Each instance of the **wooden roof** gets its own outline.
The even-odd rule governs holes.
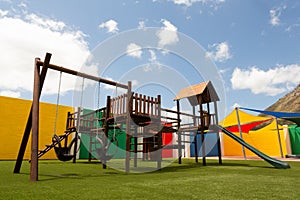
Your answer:
[[[201,83],[184,88],[181,90],[180,91],[174,99],[175,100],[179,100],[184,98],[188,98],[188,99],[192,106],[193,105],[198,105],[200,104],[212,102],[219,101],[219,98],[211,82],[210,81],[206,81]]]

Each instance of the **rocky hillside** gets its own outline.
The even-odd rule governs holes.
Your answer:
[[[273,111],[292,112],[300,112],[300,83],[295,89],[281,98],[276,102],[267,108],[265,109],[269,111]]]
[[[276,102],[264,110],[270,111],[289,112],[300,112],[300,83],[295,89],[281,98]],[[278,119],[279,124],[283,125],[284,124],[291,124],[292,122],[286,120]],[[259,116],[263,116],[265,115],[261,115]]]

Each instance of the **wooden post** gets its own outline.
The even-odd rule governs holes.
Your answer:
[[[135,132],[134,141],[133,140],[134,144],[134,167],[137,167],[137,160],[138,148],[137,141],[138,143],[137,132],[137,128],[135,128]]]
[[[38,59],[36,58],[35,62],[34,75],[33,99],[32,108],[32,136],[31,151],[30,180],[31,182],[38,181],[38,145],[39,125],[39,107],[40,87],[40,66],[36,64]]]
[[[103,151],[104,155],[104,159],[106,157],[107,153],[107,149],[105,148],[107,145],[108,137],[109,127],[108,120],[110,116],[111,104],[111,100],[110,96],[107,96],[106,113],[104,125],[104,130],[103,143],[104,147],[101,147],[105,150]],[[103,160],[102,161],[103,169],[106,169],[107,168],[106,163],[106,159],[105,159]]]
[[[76,128],[75,137],[76,141],[75,139],[73,154],[74,152],[73,163],[76,163],[77,150],[78,142],[78,135],[80,130],[79,126],[80,128],[80,119],[81,115],[80,117],[81,111],[81,107],[79,107],[78,110],[78,116],[77,116],[78,118],[76,124]]]
[[[221,145],[220,140],[219,129],[217,133],[216,132],[217,136],[217,140],[218,154],[219,164],[222,164],[222,160]],[[219,122],[218,119],[218,112],[217,103],[215,100],[214,102],[215,118],[215,123],[217,126]]]
[[[156,153],[158,154],[157,167],[157,169],[161,170],[162,154],[162,132],[163,131],[159,130],[158,135],[158,149]],[[158,111],[159,123],[161,123],[161,95],[158,95],[157,99],[158,101]]]
[[[20,173],[20,170],[24,156],[27,145],[29,139],[30,133],[32,126],[32,105],[30,110],[25,129],[23,135],[22,141],[20,146],[19,151],[17,158],[16,165],[15,163],[14,173]],[[49,53],[47,53],[45,57],[44,63],[43,66],[40,77],[40,89],[39,94],[40,96],[43,87],[44,81],[47,73],[49,62],[50,64],[51,54]],[[38,59],[39,58],[35,59],[35,65],[33,66],[37,66],[37,60],[40,60]]]
[[[125,171],[128,172],[130,171],[130,143],[131,137],[130,133],[131,127],[131,115],[130,115],[132,110],[131,106],[132,106],[131,102],[132,98],[131,87],[131,83],[129,80],[128,84],[128,88],[126,102],[127,109],[126,110],[126,150],[125,167]]]
[[[240,120],[237,106],[235,109],[236,111],[236,115],[238,124],[238,128],[241,140],[242,138],[243,140],[241,125],[240,124]],[[244,159],[246,160],[246,155],[245,150],[243,144],[242,147],[242,151]]]
[[[197,136],[198,138],[198,129],[193,133],[194,137],[194,142],[193,140],[194,144],[195,160],[196,163],[198,163],[198,140]],[[192,106],[193,112],[193,126],[194,126],[198,125],[196,123],[196,117],[195,117],[196,115],[195,106]]]
[[[182,146],[181,138],[180,123],[181,123],[180,116],[180,104],[179,100],[176,100],[177,106],[177,121],[178,125],[177,129],[178,137],[178,163],[180,164],[183,162],[181,161],[182,155],[182,150],[181,146]]]
[[[203,113],[203,110],[202,103],[200,103],[200,114],[201,130],[201,144],[202,154],[203,166],[206,166],[206,159],[205,144],[205,136],[204,131],[205,121]]]

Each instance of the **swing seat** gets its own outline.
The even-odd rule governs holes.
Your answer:
[[[98,159],[101,161],[107,161],[112,159],[115,154],[107,154],[105,155],[103,150],[101,147],[100,149],[96,149],[96,151],[98,155]]]
[[[96,137],[96,138],[99,142],[101,146],[102,147],[95,150],[98,155],[98,159],[101,161],[106,161],[110,160],[117,154],[118,150],[118,140],[116,138],[108,139],[109,140],[109,144],[108,142],[107,146],[104,146],[103,140],[97,136]],[[110,146],[113,142],[116,142],[116,149],[114,153],[110,154],[107,153],[108,150]]]
[[[60,161],[69,161],[73,159],[74,157],[74,155],[72,154],[70,154],[70,149],[67,147],[54,147],[55,152],[57,157]]]
[[[69,161],[74,158],[74,154],[70,154],[71,148],[74,142],[75,142],[75,137],[73,140],[70,144],[69,146],[63,147],[61,144],[60,137],[55,134],[54,133],[52,140],[53,142],[57,142],[57,145],[59,146],[54,146],[54,148],[57,158],[61,161]]]

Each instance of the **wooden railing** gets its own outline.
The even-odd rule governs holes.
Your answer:
[[[126,104],[127,100],[127,94],[124,94],[117,97],[111,99],[111,108],[110,113],[114,114],[112,115],[115,116],[124,115],[127,113],[128,106],[129,110],[130,114],[138,115],[159,116],[160,114],[160,95],[156,98],[136,93],[131,96],[129,106]]]

